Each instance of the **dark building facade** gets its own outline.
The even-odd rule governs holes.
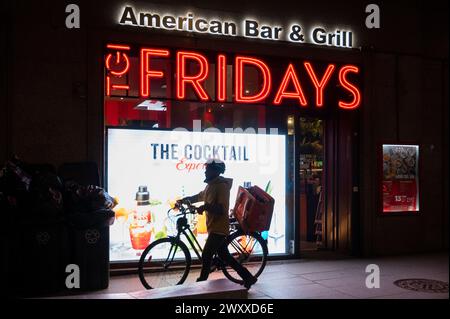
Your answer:
[[[368,29],[365,24],[367,3],[363,1],[279,2],[167,1],[140,2],[106,1],[72,1],[80,7],[80,28],[67,29],[65,8],[71,1],[2,1],[2,66],[0,114],[0,161],[4,162],[14,154],[29,162],[60,164],[68,162],[95,161],[100,169],[102,184],[107,176],[105,127],[120,126],[120,118],[112,111],[116,102],[126,107],[120,99],[134,103],[130,92],[108,96],[105,90],[105,62],[108,44],[129,45],[133,51],[146,46],[176,50],[200,51],[213,59],[220,53],[261,57],[272,66],[294,60],[313,61],[313,66],[325,71],[325,66],[331,63],[338,69],[346,65],[358,66],[359,70],[357,83],[361,96],[359,107],[350,112],[338,107],[339,93],[326,95],[323,108],[264,102],[259,106],[232,106],[229,100],[224,112],[212,111],[216,118],[209,118],[207,106],[199,101],[187,101],[192,112],[184,113],[171,93],[163,98],[173,104],[172,114],[165,118],[145,118],[158,122],[160,128],[168,129],[185,125],[184,119],[210,121],[213,126],[251,126],[276,127],[287,136],[287,168],[286,215],[287,223],[286,235],[296,248],[288,254],[300,255],[304,249],[300,242],[315,242],[313,220],[320,202],[324,202],[322,248],[362,256],[385,255],[443,250],[448,248],[448,121],[448,3],[444,1],[377,1],[381,11],[380,29]],[[210,34],[148,28],[118,23],[126,5],[151,11],[161,7],[160,12],[174,15],[188,11],[211,17],[240,20],[250,17],[275,25],[298,21],[307,26],[326,25],[352,31],[352,43],[341,33],[340,46],[334,45],[302,44],[254,38],[217,36]],[[381,180],[383,166],[381,150],[383,144],[419,145],[418,172],[420,206],[418,212],[383,214]],[[307,159],[302,128],[319,125],[322,157],[316,167],[322,173],[302,175],[302,166]],[[322,197],[308,197],[308,190],[316,177],[323,191]],[[308,99],[315,100],[313,87],[304,89]],[[124,119],[142,121],[130,113]],[[339,83],[329,82],[339,88]]]

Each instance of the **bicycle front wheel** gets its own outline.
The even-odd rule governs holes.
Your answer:
[[[139,277],[141,282],[146,289],[158,288],[182,284],[186,279],[190,269],[191,261],[191,257],[187,247],[183,242],[174,238],[162,238],[150,244],[144,251],[141,256],[138,267]]]
[[[247,234],[240,229],[229,236],[227,242],[227,246],[228,250],[232,256],[234,258],[242,265],[248,269],[253,276],[258,277],[264,269],[267,261],[268,251],[267,243],[258,233],[254,232]],[[237,283],[243,283],[242,278],[237,274],[235,270],[230,267],[224,267],[223,270],[224,275],[230,280]]]

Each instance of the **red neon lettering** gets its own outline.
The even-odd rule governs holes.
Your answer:
[[[106,90],[106,96],[110,96],[111,94],[111,89],[120,90],[128,90],[130,89],[129,85],[114,85],[116,84],[111,85],[110,83],[111,81],[110,76],[107,76],[106,79],[106,84],[105,82]]]
[[[327,69],[326,69],[325,73],[320,81],[318,80],[316,75],[313,69],[311,64],[308,62],[304,62],[304,65],[316,89],[316,106],[319,107],[323,106],[323,91],[329,80],[336,66],[332,64],[328,65]]]
[[[237,55],[235,59],[234,74],[234,102],[239,103],[253,103],[262,102],[270,95],[272,88],[271,70],[268,65],[262,60],[254,57]],[[205,82],[209,75],[209,64],[206,56],[200,53],[179,50],[176,54],[176,99],[181,100],[186,99],[186,88],[189,84],[201,102],[212,100],[205,89]],[[123,80],[117,82],[117,78],[127,76],[131,69],[130,46],[117,44],[107,44],[107,49],[112,50],[106,53],[105,60],[105,95],[109,97],[114,90],[130,90],[130,85]],[[150,97],[151,79],[160,79],[170,75],[164,70],[152,70],[150,61],[156,57],[169,57],[172,53],[167,49],[141,48],[140,53],[140,97]],[[284,99],[294,99],[303,107],[307,106],[308,102],[293,64],[289,64],[273,100],[273,104],[280,105]],[[361,103],[361,93],[360,88],[348,79],[350,73],[360,74],[359,67],[352,65],[341,65],[338,76],[339,83],[344,89],[347,96],[338,101],[338,107],[344,109],[357,109]],[[322,75],[318,74],[311,62],[302,62],[315,89],[315,105],[321,108],[324,104],[324,92],[331,79],[336,68],[336,64],[329,64]],[[217,54],[217,60],[215,101],[224,103],[227,99],[227,76],[232,74],[227,74],[227,58],[225,54]],[[244,71],[250,67],[258,72],[260,81],[255,93],[245,91],[245,76]],[[122,84],[113,84],[118,82]]]
[[[113,85],[111,86],[113,89],[120,90],[129,90],[129,86],[127,85]]]
[[[178,99],[185,99],[185,87],[186,83],[190,83],[196,93],[202,101],[208,101],[209,97],[205,90],[201,84],[208,77],[209,71],[209,67],[207,59],[202,55],[198,53],[183,51],[177,51],[177,78],[176,80],[177,84],[177,88],[176,93]],[[199,63],[200,69],[199,73],[195,75],[186,75],[186,60],[190,59]]]
[[[299,99],[301,106],[307,106],[307,102],[302,89],[294,68],[292,64],[289,64],[285,74],[282,82],[277,92],[273,103],[277,105],[281,104],[281,99],[285,98]],[[295,92],[286,92],[286,89],[290,80],[293,82],[295,88]]]
[[[153,56],[165,57],[169,56],[169,51],[165,50],[146,48],[142,48],[140,54],[140,94],[142,97],[146,97],[150,96],[150,82],[151,78],[163,78],[165,74],[161,71],[150,70],[150,57]]]
[[[349,91],[351,92],[354,97],[352,101],[348,103],[341,101],[338,102],[339,107],[345,109],[353,109],[357,108],[360,104],[361,100],[361,94],[358,88],[356,87],[352,84],[347,81],[346,77],[347,73],[351,72],[354,73],[359,73],[359,68],[355,66],[350,65],[346,65],[341,68],[339,72],[339,81],[341,85]]]
[[[108,76],[106,76],[106,81],[105,85],[106,91],[106,96],[110,96],[110,77]]]
[[[111,44],[107,44],[107,48],[109,49],[124,50],[130,50],[130,47],[126,45],[121,45]]]
[[[265,99],[268,95],[271,89],[271,74],[269,69],[267,65],[261,60],[249,57],[241,56],[237,56],[235,60],[235,101],[239,103],[252,103],[259,102]],[[260,70],[263,77],[263,85],[259,93],[255,95],[251,96],[244,96],[243,78],[244,72],[244,64],[252,65],[256,67]]]
[[[116,55],[115,64],[119,65],[121,61],[121,54],[125,62],[124,68],[120,71],[111,69],[111,59],[113,56],[110,52],[105,59],[105,66],[109,74],[120,77],[128,72],[130,67],[130,62],[127,54],[123,52],[116,51]],[[122,89],[129,90],[129,85],[111,85],[111,77],[107,74],[105,83],[106,89],[106,96],[110,96],[111,92],[111,89]],[[125,45],[107,44],[107,49],[122,50],[130,50],[130,47]]]
[[[112,57],[112,54],[108,54],[106,60],[106,67],[110,72],[112,74],[116,76],[121,76],[127,73],[129,69],[130,65],[128,56],[124,53],[117,51],[116,54],[116,65],[119,65],[120,63],[120,55],[122,54],[124,58],[125,62],[125,68],[121,71],[116,71],[112,70],[110,65],[110,61]]]
[[[226,99],[226,74],[227,76],[226,67],[226,56],[221,54],[219,56],[218,54],[217,69],[217,101],[224,102]]]

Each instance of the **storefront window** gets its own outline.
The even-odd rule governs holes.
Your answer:
[[[261,178],[256,184],[265,190],[277,192],[276,202],[280,205],[275,213],[271,230],[266,235],[274,253],[292,253],[292,234],[301,233],[301,250],[316,249],[323,245],[324,224],[324,123],[322,119],[335,108],[348,111],[359,107],[361,94],[357,86],[359,69],[355,66],[272,57],[255,57],[223,52],[195,52],[178,48],[149,48],[137,45],[107,45],[105,56],[105,86],[104,95],[106,155],[108,188],[112,185],[110,180],[126,172],[130,164],[134,168],[144,167],[143,176],[150,172],[156,176],[172,176],[168,171],[164,174],[156,160],[170,160],[172,165],[186,165],[185,160],[190,160],[189,165],[197,165],[205,161],[201,154],[205,148],[210,149],[207,140],[198,145],[170,143],[167,134],[158,135],[159,140],[153,140],[158,132],[170,133],[175,129],[189,133],[199,133],[200,139],[213,131],[225,139],[232,137],[240,132],[251,133],[259,138],[259,129],[263,129],[267,135],[271,127],[281,130],[275,137],[284,146],[279,155],[275,149],[266,154],[252,154],[261,161],[253,166],[240,166],[231,171],[242,183]],[[162,179],[156,187],[148,174],[148,181],[142,181],[142,185],[129,184],[121,196],[130,200],[138,187],[144,185],[161,190],[169,184],[180,182]],[[142,132],[126,143],[117,144],[119,129],[125,135],[135,129]],[[275,161],[279,166],[266,177],[255,171],[261,168],[257,165],[270,164]],[[146,135],[149,139],[134,156],[130,156],[132,147],[139,147],[134,144]],[[180,147],[186,147],[188,151],[192,145],[193,158],[180,157]],[[121,156],[126,156],[113,173],[111,164]],[[167,141],[157,150],[151,148],[162,141]],[[289,216],[290,233],[286,233],[287,216]],[[122,178],[120,183],[108,190],[121,189]],[[137,156],[143,156],[141,163],[133,162]],[[219,145],[231,149],[238,144]],[[170,190],[175,190],[178,186],[170,184]],[[198,189],[203,185],[199,177],[200,184],[194,184]],[[238,155],[225,155],[230,160]],[[293,212],[294,207],[300,207],[300,212]],[[138,172],[134,170],[135,178],[140,177]],[[295,182],[300,175],[300,186]],[[114,134],[116,142],[109,140]],[[187,185],[194,185],[187,181],[182,181]],[[300,221],[294,227],[297,216]],[[151,159],[148,152],[154,152]],[[298,165],[301,171],[294,171]],[[285,179],[281,184],[279,176]],[[175,195],[184,193],[177,190]],[[300,198],[295,197],[299,190]]]
[[[132,98],[105,97],[105,126],[110,127],[136,127],[145,128],[166,128],[170,126],[170,102],[162,100],[152,100]]]
[[[301,243],[300,248],[302,251],[315,250],[322,247],[324,230],[324,191],[323,187],[324,175],[324,127],[323,120],[316,118],[305,118],[301,117],[300,120],[300,225]]]
[[[223,132],[227,129],[240,128],[244,130],[252,128],[257,132],[258,128],[265,128],[265,107],[261,105],[255,105],[245,106],[228,103],[209,103],[187,102],[179,102],[175,101],[173,103],[171,124],[172,122],[172,127],[183,127],[190,130],[193,129],[194,120],[201,120],[201,129],[212,128],[216,128]]]
[[[286,236],[286,135],[269,135],[269,131],[258,133],[260,129],[266,130],[266,104],[237,104],[233,102],[233,65],[227,65],[226,98],[223,102],[201,102],[192,85],[186,85],[185,98],[181,100],[174,97],[178,93],[174,90],[173,59],[150,59],[150,69],[160,71],[165,75],[161,78],[152,78],[149,83],[149,97],[142,97],[137,68],[138,54],[131,50],[110,58],[109,69],[105,67],[105,83],[110,89],[105,90],[104,100],[107,183],[108,192],[115,196],[119,203],[116,208],[116,222],[111,228],[111,261],[138,261],[144,246],[159,238],[173,234],[176,225],[167,214],[171,204],[178,198],[197,193],[204,188],[203,164],[211,150],[217,150],[228,167],[225,176],[233,179],[229,208],[233,208],[238,188],[246,184],[257,185],[275,198],[275,205],[270,230],[261,234],[267,239],[270,255],[287,253]],[[262,82],[257,69],[244,67],[246,81],[243,90],[246,95],[255,94]],[[215,84],[216,64],[209,64],[209,72],[202,85],[211,101],[216,101],[216,89]],[[201,217],[190,217],[193,230],[202,245],[207,236],[205,220]],[[135,199],[148,193],[150,199],[143,215],[147,222],[136,218],[140,208]],[[184,71],[187,76],[199,74],[199,64],[188,61]],[[125,75],[116,76],[125,68],[128,62],[131,70]],[[185,132],[172,132],[181,127]],[[202,131],[215,128],[214,133]]]

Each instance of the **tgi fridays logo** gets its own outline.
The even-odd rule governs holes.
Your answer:
[[[153,11],[139,11],[131,6],[126,6],[121,9],[121,13],[119,17],[119,24],[146,28],[182,31],[192,33],[211,34],[211,35],[249,38],[278,41],[287,41],[297,43],[308,43],[316,45],[323,45],[344,48],[353,48],[353,32],[349,30],[336,29],[332,31],[327,30],[322,26],[317,26],[313,27],[309,30],[305,30],[300,24],[294,23],[287,25],[275,25],[263,24],[255,19],[243,19],[239,24],[235,21],[201,17],[197,16],[192,13],[187,13],[183,15],[163,14]]]
[[[297,105],[303,107],[313,106],[319,108],[327,104],[348,110],[357,109],[361,102],[361,92],[359,86],[359,66],[346,64],[338,65],[333,63],[321,64],[293,58],[282,63],[268,64],[264,58],[239,54],[216,53],[214,58],[210,54],[185,50],[173,50],[151,45],[135,48],[125,44],[107,44],[105,56],[105,96],[128,96],[130,90],[139,90],[139,98],[152,98],[152,88],[163,82],[169,82],[171,86],[164,84],[166,88],[173,88],[166,93],[170,97],[174,96],[178,100],[190,99],[187,92],[192,91],[200,102],[232,102],[239,104],[263,103],[267,105]],[[176,69],[170,73],[160,65],[151,62],[156,60],[163,61],[171,58]],[[248,69],[253,69],[258,75],[258,80],[251,91],[246,88],[253,82],[249,75]],[[205,84],[207,79],[214,81],[215,92],[208,91]],[[228,78],[232,79],[232,88],[228,89]],[[137,62],[132,65],[131,57]],[[138,80],[130,82],[130,78]]]

